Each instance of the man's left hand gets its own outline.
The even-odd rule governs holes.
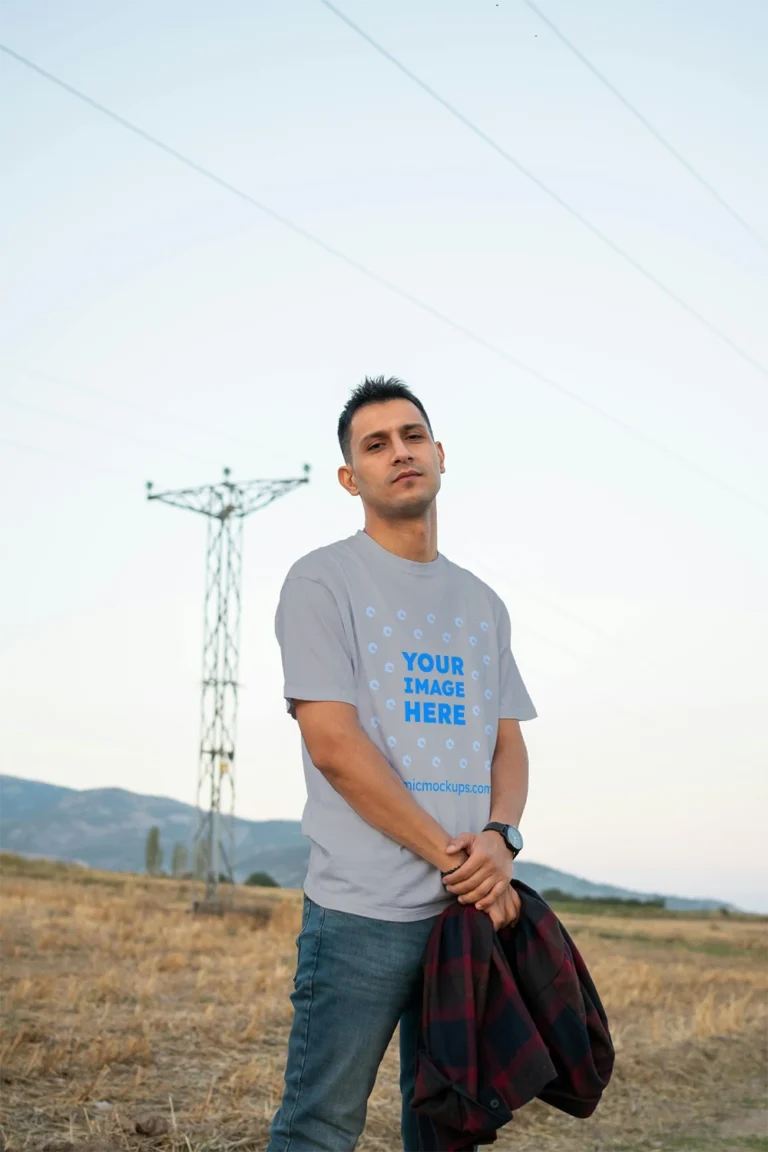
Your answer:
[[[498,932],[504,928],[514,926],[519,919],[521,912],[521,902],[519,894],[511,884],[500,896],[485,909],[492,922],[494,930]]]
[[[447,890],[456,895],[462,904],[473,904],[483,911],[508,889],[513,873],[513,854],[498,832],[490,830],[477,834],[464,833],[454,838],[447,847],[448,854],[463,848],[469,854],[467,860],[454,872],[442,879]]]

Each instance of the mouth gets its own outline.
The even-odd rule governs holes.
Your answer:
[[[413,470],[409,470],[402,473],[396,477],[393,483],[398,483],[398,482],[412,478],[417,478],[421,476],[421,473]]]

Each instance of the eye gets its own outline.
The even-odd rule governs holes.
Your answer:
[[[376,450],[382,446],[380,442],[376,442],[374,443],[369,445],[368,450],[369,451],[371,451]]]
[[[419,439],[423,438],[421,433],[415,432],[417,433],[411,433],[409,436],[410,439]]]

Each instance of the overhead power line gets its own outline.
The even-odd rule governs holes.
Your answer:
[[[130,479],[133,484],[137,481],[135,475],[125,470],[118,470],[95,464],[89,459],[56,452],[9,438],[0,438],[0,446],[28,454],[47,457],[57,460],[62,460],[72,465],[86,469],[90,472],[101,472]]]
[[[69,423],[89,431],[95,431],[105,436],[122,438],[145,447],[156,449],[158,445],[148,440],[126,431],[106,428],[98,424],[83,420],[68,413],[64,413],[5,396],[0,396],[0,402],[24,411]],[[198,464],[200,458],[186,452],[182,449],[172,448],[171,451]]]
[[[618,244],[536,175],[451,103],[374,39],[329,0],[318,0],[332,13],[462,124],[575,219],[592,234],[722,342],[741,358],[762,374],[768,377],[768,369],[663,281]]]
[[[133,123],[3,44],[0,50],[142,139],[197,173],[257,209],[295,234],[354,269],[375,283],[433,317],[518,369],[552,388],[572,401],[613,424],[643,443],[715,485],[764,512],[768,512],[768,506],[756,497],[739,489],[690,461],[672,449],[519,359],[506,350],[493,343],[416,296],[403,289],[224,179]]]
[[[64,379],[46,372],[20,365],[7,361],[13,371],[22,373],[73,391],[95,396],[108,403],[130,408],[159,420],[168,421],[205,436],[226,440],[238,445],[253,450],[257,447],[254,443],[225,431],[203,426],[178,415],[164,413],[140,402],[120,396],[113,396],[89,385]]]
[[[474,567],[479,567],[481,571],[485,570],[490,576],[516,589],[546,605],[571,621],[581,625],[603,640],[613,644],[617,642],[616,637],[586,618],[564,608],[557,602],[515,579],[499,569],[489,566],[484,559],[480,560],[474,558],[472,563]],[[476,552],[472,553],[475,558],[482,553],[482,548],[478,548]],[[474,541],[467,541],[471,549]]]
[[[768,249],[768,243],[721,195],[663,135],[584,54],[564,34],[554,23],[532,0],[523,0],[523,2],[585,66],[689,173],[761,246]]]

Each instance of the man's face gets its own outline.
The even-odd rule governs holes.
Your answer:
[[[353,415],[350,431],[350,462],[339,469],[339,481],[350,494],[360,496],[364,505],[387,519],[406,519],[419,517],[431,506],[441,486],[441,474],[445,471],[442,444],[433,441],[422,413],[410,400],[394,399],[364,406]]]

